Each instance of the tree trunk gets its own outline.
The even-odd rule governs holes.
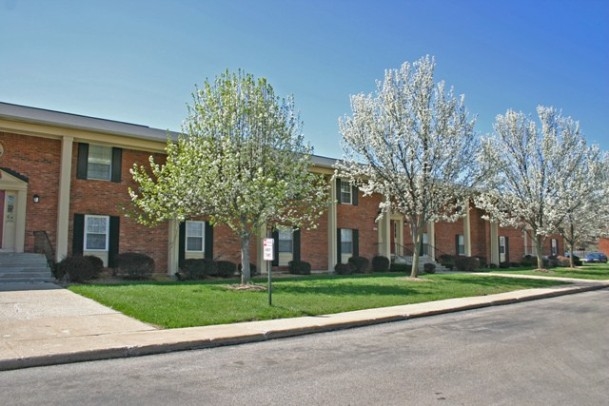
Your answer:
[[[535,234],[535,241],[537,260],[537,269],[544,269],[543,264],[543,241],[544,237],[541,235]]]
[[[417,278],[418,274],[419,264],[419,250],[421,241],[422,231],[421,233],[422,227],[417,223],[412,229],[412,233],[414,248],[413,246],[412,265],[410,278]]]
[[[575,268],[574,263],[574,258],[573,260],[574,252],[575,242],[573,241],[572,240],[569,244],[570,249],[569,247],[570,253],[569,258],[570,266],[571,268]]]
[[[241,284],[243,285],[251,283],[250,258],[249,254],[250,240],[250,234],[246,232],[241,234],[241,269],[242,267],[241,276]]]

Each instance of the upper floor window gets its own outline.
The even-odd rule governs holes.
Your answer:
[[[120,182],[121,178],[122,150],[119,148],[107,146],[82,143],[78,143],[77,178],[82,179],[109,180],[107,181]]]
[[[89,149],[87,171],[87,179],[109,180],[111,179],[112,159],[112,148],[98,145],[90,145]]]
[[[358,205],[358,198],[357,194],[358,192],[358,188],[350,183],[351,182],[340,180],[342,179],[337,179],[337,197],[338,203],[345,204]]]

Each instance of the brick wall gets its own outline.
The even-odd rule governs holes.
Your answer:
[[[358,191],[358,205],[342,204],[337,204],[337,228],[359,229],[359,255],[370,259],[378,253],[378,236],[377,225],[375,221],[381,200],[380,196],[375,194],[371,196],[363,197],[362,193]],[[336,264],[331,264],[332,268]]]
[[[61,147],[61,142],[57,140],[10,133],[0,132],[0,141],[4,148],[4,153],[0,160],[0,166],[20,173],[28,178],[28,190],[26,206],[25,252],[32,252],[34,248],[34,231],[46,231],[53,246],[56,246],[56,238],[57,224],[56,217],[58,201],[58,195]],[[38,194],[40,198],[39,203],[33,203],[33,194]]]

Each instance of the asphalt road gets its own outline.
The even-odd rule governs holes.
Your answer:
[[[237,346],[126,359],[93,362],[0,372],[0,405],[315,405],[609,405],[609,289],[556,298],[419,319],[370,327]]]

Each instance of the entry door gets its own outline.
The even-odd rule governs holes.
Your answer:
[[[0,226],[1,230],[0,232],[1,246],[2,250],[11,252],[15,250],[16,213],[16,207],[17,193],[6,191],[0,191],[0,204],[2,207],[3,214]]]

